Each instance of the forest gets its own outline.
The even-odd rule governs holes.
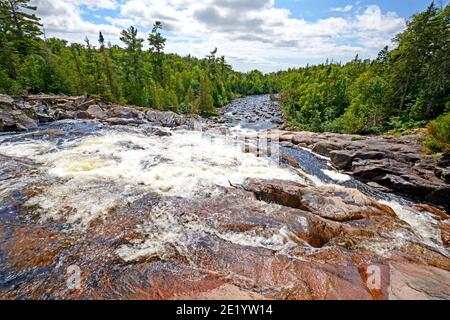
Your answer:
[[[357,56],[351,61],[345,64],[329,62],[319,65],[290,70],[280,75],[280,84],[284,109],[292,126],[301,130],[369,134],[379,134],[390,130],[400,132],[408,129],[427,126],[431,134],[427,145],[432,149],[448,148],[450,141],[450,27],[450,5],[440,9],[433,2],[425,12],[416,15],[408,21],[406,30],[396,36],[394,40],[396,47],[391,50],[386,46],[374,60],[362,60]]]
[[[182,57],[164,52],[166,40],[162,34],[163,24],[157,20],[147,39],[138,38],[138,29],[132,26],[121,32],[120,40],[121,46],[113,45],[105,39],[102,33],[94,40],[86,38],[83,44],[68,44],[67,41],[55,38],[45,38],[40,20],[34,13],[37,8],[29,4],[29,0],[0,0],[0,92],[12,95],[47,93],[78,95],[84,94],[117,103],[134,105],[181,113],[208,115],[214,115],[216,107],[222,107],[237,97],[278,91],[275,74],[264,75],[256,70],[245,74],[234,71],[227,63],[224,56],[217,56],[218,50],[214,49],[203,60],[190,56]],[[145,50],[144,45],[147,40],[149,50]]]
[[[291,127],[302,130],[368,134],[377,134],[389,131],[398,131],[427,126],[430,133],[428,145],[431,150],[449,149],[450,137],[450,25],[450,5],[442,8],[432,3],[427,10],[412,17],[408,22],[406,30],[394,37],[395,49],[385,47],[374,60],[362,60],[357,56],[346,64],[329,61],[323,64],[267,74],[256,70],[246,73],[235,72],[215,48],[202,59],[191,56],[184,57],[164,52],[167,39],[163,35],[163,24],[157,20],[147,39],[139,38],[137,29],[132,26],[120,33],[121,46],[108,43],[102,33],[95,40],[86,38],[84,42],[70,44],[64,40],[45,37],[40,20],[34,13],[36,8],[29,4],[29,0],[0,0],[0,92],[12,95],[39,93],[49,93],[75,95],[87,95],[113,102],[189,114],[216,115],[216,109],[241,96],[268,93],[279,93],[283,108]]]

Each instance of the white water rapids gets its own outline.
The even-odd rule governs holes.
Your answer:
[[[219,188],[242,183],[247,178],[277,179],[293,181],[311,185],[324,185],[319,179],[300,170],[284,165],[270,157],[259,157],[252,153],[244,152],[242,144],[234,139],[241,134],[251,135],[250,131],[237,130],[232,137],[217,134],[183,130],[172,130],[170,136],[150,135],[138,128],[117,130],[109,128],[77,139],[61,140],[17,139],[13,142],[4,141],[10,136],[0,137],[0,154],[33,160],[40,165],[41,173],[56,181],[27,201],[26,206],[40,208],[41,220],[63,220],[72,226],[72,230],[84,231],[97,218],[106,218],[118,206],[135,201],[148,191],[155,192],[164,197],[200,198],[220,195]],[[296,245],[290,240],[295,236],[285,228],[280,228],[277,233],[259,234],[252,232],[235,233],[219,231],[198,221],[182,224],[164,207],[159,209],[155,208],[152,220],[138,228],[147,236],[135,242],[119,247],[116,254],[126,261],[155,256],[164,259],[168,252],[167,244],[177,248],[181,252],[186,250],[188,243],[206,233],[240,245],[262,247],[281,252]],[[429,216],[415,212],[395,202],[387,202],[402,219],[411,225],[423,242],[445,253],[438,229],[433,226]],[[367,247],[383,255],[388,254],[389,249],[403,242],[400,234],[397,242],[393,243],[368,244]],[[334,170],[324,170],[325,174],[337,181],[346,181],[351,178]],[[0,188],[0,194],[8,190]]]

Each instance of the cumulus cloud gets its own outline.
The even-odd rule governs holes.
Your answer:
[[[84,4],[86,2],[91,2],[91,6],[93,6],[92,1],[84,0],[63,0],[59,1],[47,0],[34,0],[33,3],[38,6],[37,14],[42,20],[47,36],[57,36],[72,42],[81,42],[86,36],[92,39],[96,39],[100,30],[101,31],[111,38],[118,36],[120,29],[110,24],[97,24],[84,20],[81,13],[80,4]],[[109,0],[101,0],[96,4],[99,6],[107,6],[112,5],[113,2]]]
[[[63,37],[71,41],[81,41],[85,35],[94,36],[101,30],[113,40],[117,42],[120,29],[133,25],[143,32],[148,32],[156,20],[162,21],[168,38],[167,51],[202,56],[217,46],[222,54],[226,55],[232,64],[242,70],[260,68],[266,71],[280,69],[307,61],[315,61],[330,58],[337,60],[344,60],[358,53],[362,56],[374,56],[379,49],[390,43],[390,39],[406,25],[404,19],[391,12],[383,13],[378,6],[368,6],[362,11],[355,11],[344,17],[332,17],[311,21],[293,17],[289,10],[275,6],[275,0],[125,0],[119,1],[115,0],[32,0],[39,6],[39,13],[47,29],[51,34]],[[115,10],[112,14],[102,18],[103,23],[90,22],[82,12],[87,10],[93,13],[99,9]],[[336,12],[351,12],[354,6],[348,5],[341,8],[331,8]]]

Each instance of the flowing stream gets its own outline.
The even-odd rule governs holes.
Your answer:
[[[244,150],[256,147],[256,136],[264,136],[266,130],[277,127],[282,118],[279,110],[267,95],[237,100],[225,108],[219,125],[207,127],[211,122],[205,122],[203,130],[168,129],[160,128],[162,134],[155,134],[150,126],[108,126],[94,121],[60,121],[44,126],[33,132],[14,134],[8,133],[0,135],[0,214],[2,245],[1,254],[0,289],[6,297],[63,297],[69,293],[62,283],[67,265],[79,265],[90,278],[82,296],[96,297],[96,288],[103,287],[101,297],[124,295],[126,285],[105,284],[99,277],[121,279],[129,268],[138,268],[132,262],[153,261],[152,267],[179,275],[191,268],[203,278],[205,271],[246,287],[252,272],[230,266],[226,261],[232,250],[239,254],[251,254],[256,260],[270,252],[294,259],[299,257],[298,250],[309,254],[321,251],[299,240],[292,225],[307,227],[307,222],[296,216],[276,205],[243,198],[234,203],[226,188],[242,184],[247,178],[280,179],[313,186],[330,185],[358,189],[365,194],[391,206],[400,218],[413,227],[415,236],[423,243],[446,255],[448,251],[443,248],[439,230],[432,225],[432,219],[425,213],[419,214],[409,209],[407,200],[372,189],[348,176],[333,169],[328,160],[307,150],[297,150],[271,145],[275,150],[287,153],[299,163],[300,168],[296,169],[278,160],[275,153],[261,156]],[[393,242],[372,243],[368,248],[380,253],[402,245],[402,234]],[[259,293],[286,290],[286,284],[259,281]],[[241,204],[242,214],[230,214],[234,207],[237,212]],[[48,291],[42,290],[43,282],[52,288]],[[145,269],[155,277],[157,271]],[[51,252],[45,257],[41,257],[43,252]],[[205,208],[213,208],[205,214]],[[210,259],[221,262],[210,263]]]

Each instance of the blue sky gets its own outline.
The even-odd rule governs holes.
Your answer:
[[[38,15],[42,17],[47,35],[64,38],[71,42],[82,42],[87,35],[95,44],[99,30],[103,32],[107,41],[120,45],[119,34],[122,29],[134,24],[139,29],[141,37],[146,38],[154,21],[159,20],[163,22],[168,40],[166,50],[184,55],[189,53],[202,58],[212,49],[216,47],[237,70],[244,71],[259,69],[266,72],[309,64],[320,63],[328,58],[337,61],[347,61],[358,54],[362,57],[372,58],[386,45],[392,46],[391,40],[393,36],[405,28],[405,21],[412,15],[426,9],[430,0],[278,0],[80,0],[32,0],[38,7]]]
[[[392,11],[403,17],[409,17],[415,13],[422,11],[427,8],[431,1],[429,0],[387,0],[373,1],[361,0],[357,5],[357,1],[335,0],[280,0],[275,2],[276,6],[282,8],[284,7],[290,9],[294,16],[303,18],[307,20],[313,20],[327,18],[331,16],[338,16],[339,14],[342,16],[348,15],[349,13],[337,13],[330,10],[330,8],[343,8],[347,5],[352,5],[354,10],[358,7],[361,9],[370,5],[378,5],[384,12]]]

